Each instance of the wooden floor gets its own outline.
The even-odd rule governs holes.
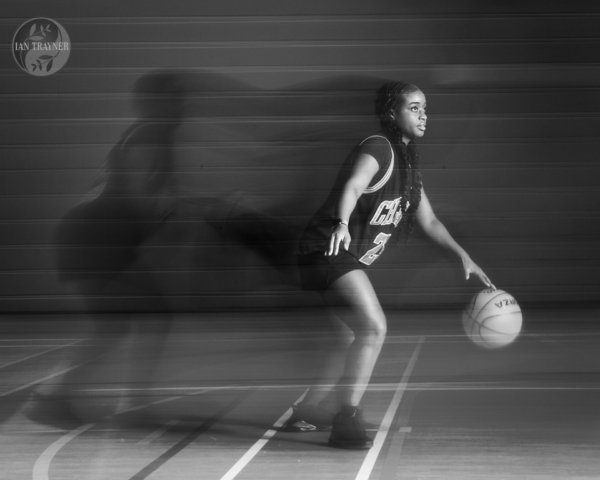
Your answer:
[[[497,479],[600,479],[600,325],[597,310],[526,311],[524,331],[515,344],[499,351],[485,351],[463,337],[458,312],[390,312],[390,332],[363,407],[375,441],[371,451],[336,450],[327,446],[328,433],[283,433],[277,429],[290,413],[289,406],[302,395],[319,366],[318,339],[326,335],[316,326],[323,319],[313,312],[260,312],[176,317],[160,351],[154,346],[147,355],[131,354],[147,343],[147,335],[124,341],[119,351],[75,385],[82,423],[50,425],[33,421],[25,415],[30,389],[40,382],[59,382],[61,371],[69,367],[64,358],[77,358],[86,345],[87,320],[75,316],[5,317],[0,325],[0,393],[2,480],[71,480],[104,479],[118,480],[257,479],[442,479],[446,480]],[[153,383],[142,382],[140,373],[153,356],[160,360]],[[107,407],[116,408],[117,413],[102,417]]]

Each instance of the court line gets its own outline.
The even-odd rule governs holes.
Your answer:
[[[466,391],[477,390],[486,391],[509,390],[599,390],[600,386],[590,385],[519,385],[515,382],[501,381],[496,382],[490,381],[480,382],[416,382],[405,386],[406,391]],[[92,389],[79,389],[78,392],[98,392],[145,391],[168,392],[179,391],[183,396],[198,394],[188,392],[228,390],[234,391],[257,390],[265,391],[274,390],[296,390],[310,387],[310,384],[270,385],[261,385],[257,384],[250,386],[223,386],[183,387],[139,389],[112,388]],[[396,391],[397,383],[385,382],[387,383],[370,383],[368,388],[369,392],[387,392]],[[338,385],[324,385],[322,386],[333,388]]]
[[[285,422],[291,415],[293,411],[290,406],[274,423],[270,429],[265,432],[259,440],[254,443],[242,457],[222,476],[220,480],[233,480],[252,460],[281,428]],[[302,401],[308,390],[306,390],[297,400],[293,402],[294,404]]]
[[[69,338],[24,338],[0,339],[0,345],[4,343],[32,342],[37,341],[45,342],[72,341],[76,341],[78,342],[83,340],[74,338]],[[29,345],[16,345],[19,346],[39,346],[34,344]],[[45,344],[44,347],[49,345]]]
[[[89,423],[81,426],[62,436],[48,447],[46,449],[35,462],[32,474],[32,480],[49,480],[49,471],[50,465],[53,459],[63,447],[79,435],[92,428],[97,424]],[[163,399],[127,409],[119,412],[115,416],[120,415],[159,404],[183,398],[183,396],[175,396],[165,399]],[[197,395],[209,392],[198,392]],[[167,427],[171,426],[169,421]],[[47,430],[43,433],[49,433]]]
[[[0,369],[15,365],[22,362],[38,357],[57,350],[69,347],[75,345],[82,340],[78,340],[67,344],[56,346],[52,348],[24,357],[20,359],[16,360],[0,365]],[[30,347],[30,345],[20,345],[21,348],[26,347]]]
[[[407,382],[413,370],[424,339],[423,337],[419,337],[417,344],[394,395],[375,438],[374,444],[369,453],[376,451],[371,465],[368,453],[356,480],[368,479],[369,476],[386,437],[407,385]],[[280,429],[292,413],[292,409],[290,407],[273,425],[271,429],[267,430],[259,440],[253,444],[250,448],[219,480],[234,480]],[[307,392],[306,390],[294,403],[300,402]]]
[[[412,373],[424,341],[424,337],[421,337],[415,348],[386,412],[373,442],[373,445],[367,454],[360,468],[355,480],[368,480],[370,476],[389,432],[393,421],[407,387],[407,383]],[[399,455],[399,451],[393,453]]]
[[[163,465],[193,442],[197,438],[203,433],[207,431],[227,414],[235,408],[252,393],[248,391],[239,395],[232,401],[226,405],[214,415],[206,420],[199,426],[188,434],[149,464],[134,475],[128,480],[141,480],[145,479],[151,475]]]
[[[33,381],[27,383],[6,392],[0,393],[0,397],[8,396],[10,395],[29,388],[53,378],[64,374],[82,365],[81,363],[76,365],[72,366],[54,373]]]
[[[401,406],[393,421],[392,427],[389,435],[385,442],[380,454],[380,458],[377,463],[378,468],[377,477],[380,480],[395,478],[403,461],[402,455],[395,452],[401,453],[405,442],[412,432],[412,427],[407,425],[410,422],[413,409],[418,398],[419,392],[411,391],[407,389],[403,397]],[[371,475],[375,477],[375,470]]]
[[[96,424],[92,423],[88,423],[81,426],[64,435],[51,444],[37,459],[34,465],[32,475],[32,480],[49,480],[49,467],[53,459],[62,448],[79,435],[92,428]]]
[[[139,445],[148,445],[154,441],[159,438],[173,427],[181,422],[175,419],[167,422],[166,424],[152,432],[142,439],[135,444]]]

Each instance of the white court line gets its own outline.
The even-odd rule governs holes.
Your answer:
[[[293,410],[290,407],[282,416],[278,418],[271,428],[265,432],[262,436],[226,473],[220,480],[233,480],[252,460],[279,430],[283,426],[285,422],[291,415]],[[297,400],[292,403],[297,403],[301,402],[307,392],[307,389]]]
[[[32,480],[49,480],[49,471],[52,461],[62,448],[79,435],[92,428],[97,424],[89,423],[79,427],[64,435],[51,444],[38,458],[34,465],[32,475]],[[121,411],[120,414],[133,411],[155,405],[185,397],[183,396],[175,396],[167,399],[163,399]],[[197,394],[208,393],[207,391],[197,393]]]
[[[407,386],[407,382],[411,375],[422,346],[424,339],[421,337],[413,353],[392,399],[384,416],[374,440],[373,445],[367,454],[355,479],[356,480],[368,480],[371,474],[387,436]],[[399,451],[393,454],[399,455]]]
[[[15,338],[10,339],[0,339],[0,344],[5,343],[29,342],[35,342],[39,341],[44,342],[52,342],[77,341],[81,341],[81,339],[67,338],[21,338],[23,339]],[[20,345],[23,346],[31,346],[29,345]],[[48,346],[47,344],[42,346]]]
[[[67,344],[61,345],[33,354],[27,356],[4,364],[0,365],[0,369],[15,365],[22,362],[41,356],[59,349],[66,348],[74,345],[80,342],[80,340],[78,340]],[[21,345],[20,348],[26,347],[30,347],[30,345]]]
[[[49,480],[49,467],[52,460],[61,449],[72,440],[78,436],[91,428],[96,424],[90,423],[81,426],[78,428],[61,437],[51,444],[37,459],[34,465],[32,475],[32,480]]]
[[[385,440],[387,434],[406,388],[407,382],[413,370],[424,339],[423,337],[419,337],[417,344],[385,415],[380,426],[372,447],[364,461],[356,479],[359,480],[366,480],[369,476]],[[243,470],[278,431],[292,413],[291,407],[274,423],[272,428],[266,431],[263,435],[230,469],[220,480],[233,480]],[[306,393],[305,391],[294,403],[300,402]]]
[[[15,388],[4,393],[0,393],[0,397],[8,396],[10,395],[29,388],[45,381],[64,374],[80,366],[82,364],[78,364],[46,376]]]

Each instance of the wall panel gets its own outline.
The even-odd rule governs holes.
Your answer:
[[[224,306],[249,308],[311,302],[315,299],[278,280],[277,274],[260,256],[232,243],[223,248],[216,236],[202,229],[200,206],[204,196],[226,196],[299,229],[325,196],[341,161],[354,143],[378,128],[372,116],[373,90],[385,79],[404,79],[421,85],[429,100],[429,128],[420,151],[426,190],[439,216],[501,288],[511,291],[524,304],[588,305],[598,303],[600,165],[597,160],[600,125],[600,6],[591,1],[553,2],[484,2],[471,0],[430,2],[330,0],[316,2],[231,0],[196,2],[187,0],[118,2],[34,1],[5,1],[0,28],[4,53],[0,61],[0,311],[76,310],[71,291],[58,281],[54,266],[53,236],[59,218],[88,196],[111,148],[134,118],[130,92],[135,79],[156,68],[179,71],[189,89],[187,116],[177,138],[176,169],[182,196],[195,199],[168,231],[145,245],[139,267],[157,272],[174,308],[183,311]],[[375,267],[373,277],[384,303],[394,306],[430,306],[461,305],[479,287],[475,282],[463,283],[457,263],[417,233],[407,245],[389,252],[388,264]],[[67,67],[51,77],[36,78],[19,71],[10,56],[9,43],[19,23],[39,15],[59,20],[70,34],[73,48]]]

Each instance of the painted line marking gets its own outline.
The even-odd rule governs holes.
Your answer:
[[[27,356],[4,364],[0,365],[0,369],[15,365],[28,360],[41,356],[54,351],[72,346],[80,342],[76,341],[68,344],[58,346],[33,354]],[[29,345],[21,346],[22,347],[29,347]]]
[[[407,383],[412,373],[425,338],[421,337],[415,348],[386,412],[373,442],[373,445],[367,454],[360,468],[355,480],[368,480],[370,476],[392,425],[393,420],[400,405],[402,398],[407,387]],[[395,452],[396,456],[401,452]]]
[[[0,397],[8,396],[23,390],[27,389],[45,381],[61,375],[79,367],[79,366],[83,364],[78,364],[54,373],[33,381],[27,383],[6,392],[0,393]]]
[[[61,449],[78,436],[96,425],[95,423],[88,423],[77,428],[65,434],[50,445],[38,458],[34,465],[32,475],[32,480],[49,480],[49,470],[53,459],[59,453]],[[114,415],[119,415],[149,407],[158,404],[183,398],[185,396],[177,396],[152,402],[124,410]],[[110,432],[119,431],[115,429],[105,429],[100,431]],[[174,420],[165,425],[171,427],[170,423],[174,424],[179,422]],[[199,395],[205,393],[209,391],[200,391],[194,395]],[[43,433],[50,433],[48,430]],[[146,439],[152,435],[151,433]]]
[[[405,386],[406,391],[464,391],[477,390],[486,391],[509,390],[552,390],[584,390],[599,390],[600,386],[586,385],[517,385],[523,382],[484,382],[420,382]],[[194,387],[155,388],[145,389],[112,388],[92,389],[78,389],[77,392],[112,392],[116,393],[124,391],[130,392],[141,391],[159,392],[164,391],[180,391],[182,396],[195,394],[199,390],[213,391],[226,390],[259,390],[263,391],[274,390],[296,390],[310,387],[310,384],[296,384],[294,385],[276,386],[270,385],[234,386]],[[385,392],[396,391],[397,383],[370,383],[368,387],[369,392]],[[337,385],[330,385],[331,389]]]
[[[171,420],[164,425],[148,435],[144,438],[137,442],[137,445],[148,445],[154,441],[159,438],[169,430],[176,425],[181,422],[178,420]]]
[[[71,338],[24,338],[22,339],[15,338],[11,339],[0,339],[0,344],[4,343],[21,342],[32,342],[36,341],[43,342],[51,342],[49,341],[56,342],[72,341],[79,342],[83,339]],[[30,345],[18,345],[22,347],[27,346],[32,346]],[[42,346],[48,346],[46,343]],[[33,345],[36,346],[38,345]]]
[[[51,444],[37,459],[34,465],[32,475],[32,480],[49,480],[49,468],[52,460],[62,448],[79,435],[92,428],[96,424],[90,423],[81,426],[64,435]]]
[[[129,480],[142,480],[148,478],[162,466],[187,447],[202,434],[210,430],[214,424],[218,422],[246,399],[252,393],[248,391],[242,393],[232,401],[226,405],[214,415],[210,418],[206,420],[199,426],[184,437],[165,452],[143,468],[139,472],[132,476]]]
[[[265,432],[259,440],[255,442],[245,454],[222,476],[220,480],[233,480],[253,459],[281,428],[293,412],[292,408],[290,406],[274,423],[270,429]],[[306,390],[300,397],[293,402],[294,404],[302,401],[308,390]]]
[[[184,396],[172,396],[167,398],[158,400],[144,404],[134,406],[125,408],[119,408],[115,414],[116,415],[121,415],[136,411],[142,410],[150,406],[158,405],[164,403],[184,398]],[[199,395],[205,393],[204,391],[199,391],[193,395]],[[124,391],[128,391],[125,388]]]

